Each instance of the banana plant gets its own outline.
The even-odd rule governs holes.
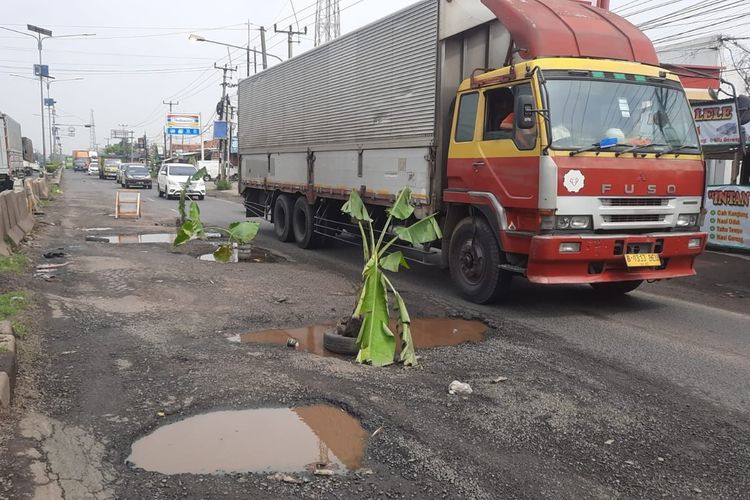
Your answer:
[[[411,191],[408,187],[401,190],[392,206],[387,211],[387,221],[376,239],[373,221],[358,193],[353,190],[341,210],[357,221],[362,240],[364,265],[362,273],[363,282],[353,316],[363,318],[356,342],[359,348],[356,360],[360,363],[370,363],[375,366],[385,366],[394,363],[396,342],[394,334],[390,328],[389,291],[393,298],[393,305],[396,312],[396,327],[401,339],[400,361],[406,366],[414,366],[417,362],[410,327],[411,320],[403,298],[386,275],[386,271],[398,272],[401,267],[409,268],[402,251],[387,252],[399,239],[413,244],[425,244],[440,238],[442,234],[434,214],[424,218],[408,226],[398,226],[394,227],[395,235],[385,243],[385,237],[394,221],[405,221],[413,215],[414,208],[410,203]]]
[[[218,262],[230,262],[234,245],[242,245],[250,243],[256,236],[260,226],[259,222],[241,221],[231,223],[226,228],[215,226],[204,226],[201,217],[199,205],[195,201],[191,201],[189,212],[185,211],[185,204],[187,181],[181,193],[179,209],[181,217],[181,225],[173,243],[175,247],[183,244],[193,239],[207,240],[206,232],[217,232],[227,237],[227,242],[220,245],[213,253],[214,259]],[[192,176],[190,181],[201,179],[207,171],[203,168]]]

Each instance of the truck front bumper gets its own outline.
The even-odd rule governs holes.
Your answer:
[[[708,234],[701,232],[688,233],[658,233],[639,235],[567,235],[561,234],[536,236],[532,238],[527,269],[527,277],[531,282],[549,284],[590,283],[638,280],[655,280],[695,275],[694,260],[704,249]],[[657,267],[627,267],[625,260],[624,253],[657,253],[662,264]],[[561,251],[566,247],[575,249],[579,245],[579,251]]]

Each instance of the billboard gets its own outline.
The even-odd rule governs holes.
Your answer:
[[[214,126],[213,139],[226,139],[228,135],[228,129],[226,121],[214,121]]]
[[[700,141],[703,146],[717,146],[721,145],[725,146],[738,145],[740,142],[740,127],[735,104],[733,100],[727,100],[708,103],[692,104],[693,113],[699,135]],[[750,130],[750,126],[744,125],[744,136],[746,141]]]
[[[725,185],[721,186],[709,186],[706,193],[705,206],[707,213],[702,229],[708,233],[708,245],[715,246],[746,249],[750,249],[750,186]]]
[[[192,113],[168,113],[166,119],[166,124],[167,134],[174,135],[192,135],[196,136],[200,134],[201,125],[200,114]]]

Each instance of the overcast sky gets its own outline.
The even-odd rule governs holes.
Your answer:
[[[57,80],[51,86],[52,97],[57,100],[58,122],[71,125],[88,123],[91,108],[94,112],[98,143],[103,146],[113,129],[124,123],[138,135],[146,133],[150,141],[160,141],[166,107],[162,100],[180,101],[174,111],[201,112],[207,123],[220,96],[220,71],[213,69],[213,63],[225,64],[227,60],[227,48],[205,43],[189,42],[188,37],[192,32],[219,41],[239,45],[247,44],[247,20],[251,23],[251,40],[260,48],[257,27],[262,25],[269,29],[268,46],[271,53],[286,58],[286,35],[273,34],[273,25],[309,31],[293,48],[296,54],[313,46],[315,0],[224,0],[217,2],[190,0],[175,2],[134,0],[124,3],[96,0],[3,0],[1,26],[25,31],[27,23],[51,29],[54,35],[96,33],[95,37],[49,39],[44,42],[43,59]],[[21,123],[23,134],[33,139],[36,150],[41,151],[38,80],[32,80],[32,65],[38,61],[36,41],[29,37],[0,30],[0,109]],[[353,30],[414,2],[410,0],[341,0],[341,33]],[[710,32],[746,33],[749,19],[740,18],[750,10],[747,0],[713,0],[714,4],[727,9],[707,14],[708,18],[723,21],[710,23],[710,28],[681,35],[680,39]],[[650,9],[631,18],[635,23],[706,2],[699,0],[612,0],[612,8],[627,14]],[[699,26],[691,19],[646,32],[654,39],[685,32]],[[63,137],[63,152],[88,147],[88,129],[77,128],[75,138]],[[232,63],[240,65],[239,74],[245,75],[245,51],[232,49]],[[62,81],[70,78],[84,78],[79,81]]]

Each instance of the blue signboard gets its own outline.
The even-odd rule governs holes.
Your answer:
[[[200,135],[200,128],[195,128],[173,127],[167,127],[167,133],[171,135]]]
[[[48,65],[43,65],[35,64],[33,65],[34,69],[34,76],[50,77],[49,76],[49,69]]]
[[[52,107],[56,102],[54,99],[50,98],[45,98],[44,101],[44,105],[48,107]]]
[[[228,135],[228,129],[226,121],[214,121],[214,128],[213,139],[226,139]]]

